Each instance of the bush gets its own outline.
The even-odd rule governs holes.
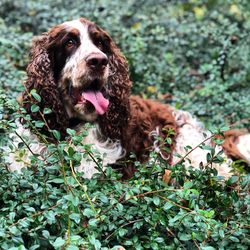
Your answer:
[[[73,171],[79,162],[79,152],[73,149],[75,144],[89,151],[88,145],[81,145],[77,137],[71,132],[73,147],[66,147],[66,142],[62,141],[57,145],[49,144],[46,160],[36,155],[32,155],[30,167],[23,170],[23,174],[10,173],[5,162],[1,160],[0,211],[0,249],[108,249],[120,245],[128,249],[249,249],[249,176],[235,176],[222,183],[213,169],[185,170],[182,163],[170,168],[153,153],[149,162],[145,164],[138,164],[138,171],[133,179],[125,182],[121,181],[119,174],[110,168],[103,174],[96,174],[92,180],[83,179],[80,174]],[[131,78],[134,84],[133,92],[147,97],[161,99],[164,103],[164,94],[171,93],[173,97],[171,103],[174,107],[190,110],[208,125],[213,124],[221,127],[227,125],[250,128],[250,90],[249,86],[250,74],[249,49],[250,35],[250,3],[246,0],[237,1],[227,0],[157,1],[118,1],[100,0],[84,1],[40,0],[18,1],[2,0],[0,11],[0,29],[2,36],[0,40],[0,81],[1,85],[0,98],[0,128],[1,146],[14,147],[6,135],[16,130],[15,120],[20,116],[27,116],[16,112],[19,108],[15,98],[23,90],[22,83],[25,78],[24,70],[28,60],[28,53],[33,35],[37,35],[54,25],[80,16],[84,16],[96,22],[111,34],[128,59],[131,73]],[[170,186],[162,181],[163,172],[169,168],[176,184]],[[19,158],[27,147],[23,142],[18,145]],[[6,153],[2,149],[1,155],[6,158]]]

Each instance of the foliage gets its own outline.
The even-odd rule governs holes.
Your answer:
[[[109,249],[121,245],[128,249],[249,249],[249,175],[235,176],[223,183],[212,168],[185,171],[182,161],[172,168],[163,162],[152,152],[150,161],[144,164],[138,164],[138,171],[130,181],[120,181],[120,174],[111,168],[89,180],[82,178],[81,174],[74,172],[74,168],[79,164],[80,154],[75,147],[80,147],[88,153],[92,153],[88,145],[81,145],[82,137],[87,135],[75,136],[74,131],[68,130],[71,142],[60,141],[58,145],[48,144],[48,151],[44,158],[35,155],[31,156],[29,167],[21,174],[9,172],[6,163],[1,160],[0,173],[0,245],[3,249]],[[38,35],[57,23],[83,16],[95,21],[112,35],[128,59],[134,86],[133,91],[146,97],[164,99],[164,94],[169,93],[173,95],[172,105],[192,112],[207,123],[221,126],[234,124],[250,128],[250,90],[249,86],[250,76],[249,46],[250,38],[250,3],[246,0],[205,0],[173,1],[159,0],[156,5],[155,1],[132,0],[126,1],[94,0],[88,1],[38,0],[20,1],[0,0],[0,30],[2,35],[0,39],[0,118],[1,146],[13,147],[11,140],[5,136],[17,129],[14,121],[21,116],[29,120],[24,111],[16,112],[19,108],[15,98],[23,89],[22,83],[25,78],[24,70],[28,60],[28,53],[33,35]],[[172,185],[165,184],[162,179],[165,169],[171,169]],[[219,156],[210,151],[210,162],[221,160]],[[20,158],[27,146],[21,142],[18,146]],[[100,169],[102,160],[95,154]],[[3,149],[0,156],[7,156]],[[30,121],[35,127],[40,124]]]
[[[166,164],[156,153],[152,152],[150,159],[146,164],[137,163],[138,171],[132,179],[127,181],[121,181],[121,175],[110,167],[100,174],[96,174],[92,179],[83,179],[81,173],[76,173],[74,168],[80,164],[81,156],[79,149],[86,154],[92,154],[96,160],[98,168],[102,168],[100,157],[92,151],[90,145],[82,144],[82,138],[87,135],[85,131],[79,135],[74,130],[68,129],[70,141],[61,141],[57,144],[47,144],[48,150],[45,154],[39,156],[32,154],[29,163],[22,173],[9,173],[7,163],[2,163],[0,176],[1,180],[0,192],[1,196],[0,240],[2,249],[108,249],[112,247],[121,245],[129,249],[217,249],[218,245],[222,249],[235,249],[235,245],[240,249],[246,249],[249,244],[248,234],[249,224],[249,176],[234,176],[222,183],[216,171],[208,166],[213,162],[223,161],[219,152],[216,156],[213,150],[208,154],[209,164],[206,168],[185,170],[182,162],[172,167]],[[18,107],[14,103],[6,101],[6,96],[2,93],[1,102],[10,113]],[[3,119],[0,125],[10,132],[17,131],[10,119]],[[171,177],[174,182],[170,185],[162,181],[162,176],[166,168],[171,169]],[[19,143],[18,157],[22,158],[26,145]],[[29,115],[22,113],[12,115],[16,119],[19,115],[29,121]]]

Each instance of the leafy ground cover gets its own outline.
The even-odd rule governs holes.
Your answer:
[[[81,137],[75,135],[73,131],[68,130],[72,145],[68,146],[65,141],[60,141],[58,145],[48,144],[48,152],[44,159],[34,154],[31,158],[31,163],[22,175],[8,172],[6,163],[1,159],[0,175],[0,249],[111,249],[121,245],[127,249],[248,249],[250,244],[249,239],[249,176],[241,163],[236,163],[240,174],[223,183],[214,170],[209,168],[197,170],[191,169],[185,170],[182,163],[172,167],[161,161],[153,152],[149,162],[145,164],[138,164],[138,171],[130,181],[120,181],[120,174],[109,168],[102,174],[98,174],[91,180],[83,179],[80,174],[73,172],[80,160],[80,156],[74,146],[82,147],[87,153],[93,153],[87,145],[81,145]],[[196,115],[211,129],[211,124],[221,129],[212,128],[213,132],[223,130],[225,126],[242,127],[250,129],[250,60],[250,3],[246,0],[209,0],[169,1],[163,0],[153,1],[131,0],[127,1],[95,0],[88,1],[38,0],[20,1],[0,0],[0,7],[0,118],[1,145],[12,145],[7,135],[16,130],[15,119],[26,114],[17,113],[18,107],[16,97],[23,89],[22,83],[25,78],[25,68],[32,37],[45,31],[53,25],[82,16],[93,20],[110,33],[129,60],[131,78],[134,83],[133,92],[149,98],[157,98],[170,103],[178,108],[189,110]],[[166,169],[170,169],[174,185],[161,181]],[[212,149],[209,158],[211,162],[220,160],[219,155],[214,155]],[[18,149],[20,158],[27,146],[21,142]],[[98,166],[102,167],[101,158],[95,155]],[[170,100],[164,97],[168,92],[174,97]],[[7,152],[1,151],[1,158],[5,156]]]

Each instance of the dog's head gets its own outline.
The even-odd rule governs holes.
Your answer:
[[[75,117],[87,121],[95,121],[102,115],[101,124],[103,125],[116,117],[115,112],[123,112],[125,107],[127,110],[130,85],[128,75],[127,62],[108,34],[94,23],[82,18],[80,19],[63,23],[52,28],[41,36],[35,39],[33,45],[31,61],[27,69],[28,79],[26,83],[27,90],[24,94],[24,105],[31,114],[30,107],[34,100],[29,93],[30,89],[35,89],[41,97],[40,111],[46,107],[52,109],[52,114],[47,114],[46,119],[50,129],[56,129],[60,131],[62,127],[67,126],[68,120]],[[38,114],[32,114],[33,118],[42,117]]]
[[[61,24],[51,29],[49,33],[49,45],[48,49],[51,61],[53,62],[53,67],[54,77],[58,83],[58,87],[63,95],[61,96],[64,100],[66,109],[69,116],[79,116],[83,119],[89,121],[95,120],[98,115],[102,115],[107,111],[109,103],[104,91],[110,74],[109,57],[112,52],[111,43],[111,38],[103,31],[94,24],[84,19],[80,19]]]

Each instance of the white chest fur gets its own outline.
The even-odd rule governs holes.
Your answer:
[[[120,159],[124,156],[126,152],[125,151],[122,147],[120,142],[118,141],[113,141],[109,139],[102,141],[98,140],[98,132],[96,128],[92,128],[88,129],[88,134],[84,139],[83,143],[91,146],[91,150],[94,154],[95,162],[90,155],[86,155],[82,158],[80,166],[76,170],[84,173],[84,177],[87,178],[91,178],[94,173],[98,172],[96,164],[99,162],[99,166],[104,170],[107,165],[115,163],[116,161]]]
[[[112,164],[114,163],[125,155],[125,152],[121,145],[119,141],[113,141],[109,139],[102,141],[98,140],[98,133],[97,128],[88,128],[88,135],[83,138],[82,145],[88,145],[88,150],[87,154],[82,148],[77,148],[78,152],[82,152],[82,159],[79,166],[76,167],[76,171],[82,172],[85,178],[91,178],[94,173],[98,172],[97,168],[97,164],[104,169],[108,164]],[[23,167],[29,167],[31,163],[30,158],[32,155],[32,153],[42,157],[46,153],[47,149],[46,145],[40,142],[37,136],[31,133],[29,129],[25,129],[18,121],[16,133],[12,133],[8,136],[11,142],[11,147],[4,147],[5,155],[4,159],[7,164],[10,171],[16,171],[20,172]],[[17,145],[22,142],[22,140],[26,142],[27,145],[29,145],[29,150],[25,144],[21,148]]]

